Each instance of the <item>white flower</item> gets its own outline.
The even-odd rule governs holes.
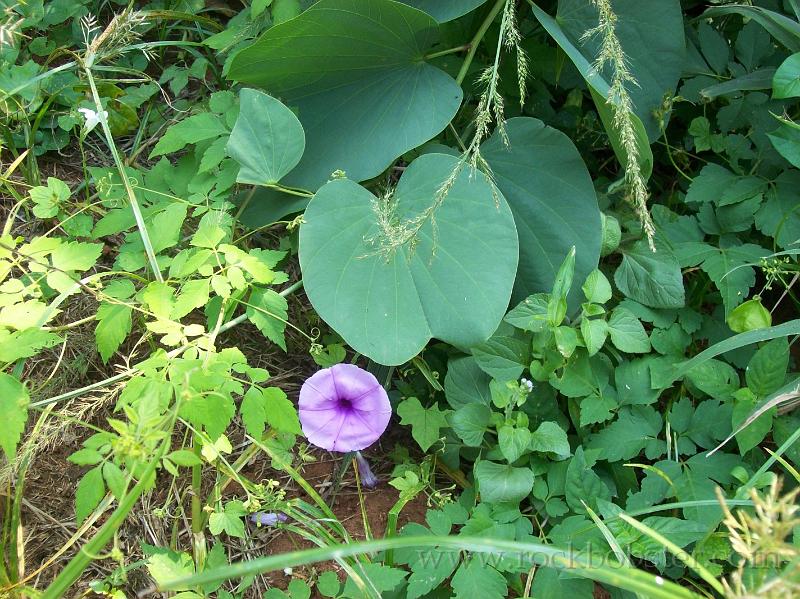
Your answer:
[[[108,117],[108,112],[104,110],[101,115],[90,108],[78,108],[78,111],[85,117],[85,129],[87,134],[94,129],[97,124],[101,122],[101,119],[106,120]]]

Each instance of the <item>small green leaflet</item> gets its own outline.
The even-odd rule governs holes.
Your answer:
[[[33,327],[22,330],[12,332],[4,328],[0,328],[0,362],[13,362],[21,358],[31,357],[43,349],[59,344],[63,340],[58,335],[41,329],[37,327]]]
[[[579,514],[587,513],[583,501],[593,509],[597,510],[597,499],[611,500],[611,491],[592,469],[596,461],[596,451],[590,451],[588,456],[583,447],[578,447],[568,465],[564,489],[567,503],[573,511]]]
[[[29,395],[23,384],[14,377],[5,373],[0,373],[0,414],[2,414],[3,424],[0,428],[0,444],[9,462],[14,459],[17,445],[24,430],[27,419],[27,412],[30,401]]]
[[[412,435],[423,451],[427,451],[440,437],[440,429],[448,426],[447,416],[452,410],[441,411],[436,403],[429,408],[423,407],[417,397],[411,397],[402,401],[397,407],[397,413],[401,418],[401,424],[412,426]]]
[[[156,551],[147,559],[147,569],[149,573],[159,585],[165,585],[173,580],[187,577],[195,574],[194,564],[192,558],[189,554],[182,552],[176,552],[160,548],[148,548]],[[188,590],[189,587],[179,586],[175,590],[179,591],[184,590]]]
[[[485,433],[491,419],[492,412],[489,407],[481,403],[467,403],[456,410],[450,417],[450,423],[455,433],[461,438],[465,445],[472,447],[477,447],[481,445]]]
[[[104,363],[108,363],[111,356],[115,353],[131,331],[132,323],[132,307],[126,304],[118,303],[104,303],[100,304],[96,315],[97,323],[95,330],[95,338],[98,351]]]
[[[776,391],[783,385],[789,363],[789,347],[788,340],[784,337],[767,342],[757,351],[748,364],[745,373],[748,388],[758,397],[765,397]]]
[[[244,395],[240,409],[242,420],[249,435],[259,441],[263,435],[266,424],[280,433],[302,434],[296,408],[283,391],[276,387],[269,387],[262,389],[254,386]]]
[[[284,332],[288,316],[288,304],[286,299],[271,289],[254,288],[250,296],[246,312],[249,320],[269,339],[286,351]]]
[[[105,485],[103,476],[101,466],[96,466],[87,472],[78,483],[76,490],[75,500],[76,514],[76,521],[81,524],[86,518],[99,504],[105,494]]]
[[[150,155],[151,159],[162,155],[176,152],[182,149],[187,145],[229,134],[228,130],[220,116],[207,112],[203,112],[191,116],[168,128],[164,135],[160,138]]]
[[[528,450],[532,435],[529,429],[525,427],[514,426],[507,424],[498,429],[498,446],[505,459],[511,464],[521,457]]]
[[[358,566],[358,570],[369,581],[373,588],[382,596],[386,595],[401,583],[408,573],[402,570],[378,563],[369,563]],[[352,578],[348,578],[344,588],[343,597],[360,597],[364,596],[363,590],[357,586]]]
[[[48,177],[47,182],[47,186],[38,186],[31,188],[29,192],[31,199],[35,204],[33,211],[34,215],[38,218],[50,218],[56,216],[61,205],[70,197],[71,193],[70,188],[62,180],[52,177]]]

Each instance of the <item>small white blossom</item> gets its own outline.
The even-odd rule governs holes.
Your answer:
[[[102,111],[102,115],[89,108],[78,108],[78,111],[85,117],[85,130],[87,134],[94,129],[102,120],[106,120],[108,117],[108,111]]]

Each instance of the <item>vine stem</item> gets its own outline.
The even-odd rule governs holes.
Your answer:
[[[480,42],[485,35],[489,27],[499,12],[508,0],[497,0],[493,6],[468,45],[469,49],[466,57],[456,78],[456,82],[461,85],[466,77],[468,70],[473,60]]]
[[[104,110],[101,102],[90,66],[83,66],[88,81],[97,112],[98,119],[102,129],[108,146],[126,191],[151,269],[158,282],[163,282],[163,278],[159,269],[155,254],[144,220],[143,215],[123,162],[116,147],[110,128],[104,114]]]
[[[94,390],[103,388],[124,380],[136,374],[140,370],[138,364],[130,368],[113,376],[78,389],[71,391],[39,401],[33,402],[28,406],[31,408],[41,408],[48,405],[73,398]],[[220,327],[219,333],[225,332],[237,326],[248,319],[246,313],[231,320]],[[296,282],[279,293],[280,296],[285,297],[290,295],[302,287],[303,283],[302,279]],[[167,353],[167,358],[172,358],[178,355],[190,347],[190,344],[186,344]]]

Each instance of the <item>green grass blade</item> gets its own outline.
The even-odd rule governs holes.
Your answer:
[[[578,556],[572,551],[562,550],[546,544],[520,542],[464,536],[425,536],[421,537],[400,537],[321,548],[297,551],[240,562],[171,581],[162,590],[200,586],[276,570],[362,554],[404,548],[432,548],[441,547],[466,551],[470,553],[509,554],[521,555],[529,559],[531,563],[568,571],[573,575],[593,580],[636,593],[640,593],[652,599],[699,599],[699,595],[674,583],[640,570],[626,567],[619,563],[592,564],[590,559]]]
[[[721,595],[725,596],[725,589],[717,579],[701,564],[685,551],[668,539],[653,529],[624,513],[620,513],[619,517],[634,528],[657,542],[669,551]]]

